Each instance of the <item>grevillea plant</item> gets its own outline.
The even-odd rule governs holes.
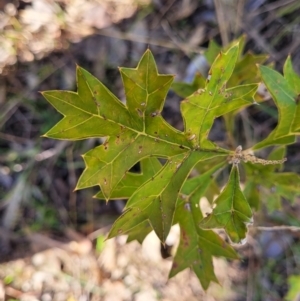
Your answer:
[[[286,145],[294,143],[296,135],[300,135],[300,79],[293,69],[289,57],[285,63],[283,76],[269,67],[259,65],[267,56],[256,56],[250,53],[243,55],[244,37],[228,47],[222,52],[215,43],[211,43],[205,55],[211,66],[207,79],[197,74],[192,84],[176,83],[171,87],[185,98],[181,103],[181,111],[184,123],[184,130],[180,131],[172,127],[161,115],[165,99],[174,79],[174,75],[162,75],[158,73],[154,57],[148,48],[135,68],[120,68],[126,96],[125,105],[98,80],[84,69],[77,66],[77,92],[63,91],[45,91],[42,95],[65,117],[43,136],[51,138],[73,140],[106,137],[105,142],[83,155],[86,167],[79,179],[76,189],[98,186],[100,190],[95,197],[108,201],[119,199],[128,199],[123,214],[116,220],[108,235],[108,239],[123,234],[128,235],[128,241],[136,240],[141,243],[149,232],[154,231],[164,244],[172,225],[180,224],[180,242],[173,260],[170,277],[187,268],[191,268],[196,274],[205,290],[213,280],[217,282],[211,257],[218,256],[234,259],[239,257],[231,243],[240,243],[246,238],[247,224],[252,223],[253,209],[257,210],[262,202],[270,203],[272,208],[277,208],[281,197],[291,200],[300,192],[300,175],[282,171]],[[262,100],[256,92],[260,81],[265,84],[279,111],[277,127],[266,138],[245,150],[234,142],[234,116],[241,110]],[[229,141],[226,147],[218,145],[208,138],[215,119],[224,116]],[[229,166],[231,170],[224,188],[220,191],[217,178]],[[200,208],[202,196],[211,202],[211,213],[202,212]],[[272,146],[269,157],[265,159],[255,156],[255,151]],[[213,229],[224,229],[228,236],[229,242],[223,240]],[[240,169],[245,175],[245,187],[243,192],[240,183]],[[133,172],[132,167],[139,163],[140,172]]]

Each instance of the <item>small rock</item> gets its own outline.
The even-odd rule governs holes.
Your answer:
[[[53,277],[51,274],[41,271],[36,271],[32,276],[32,280],[31,278],[32,284],[32,286],[35,291],[42,291],[44,283],[47,283],[47,285],[51,285],[52,282],[53,284]]]
[[[154,291],[142,291],[138,293],[135,296],[134,300],[137,301],[146,301],[144,300],[151,301],[155,301],[158,299],[155,296],[155,295]]]
[[[41,301],[51,301],[52,300],[52,296],[48,293],[46,293],[41,296]]]
[[[159,262],[161,261],[160,246],[160,242],[153,230],[145,239],[143,242],[142,247],[143,256],[148,259],[154,262]]]
[[[39,299],[38,299],[34,296],[27,294],[29,295],[25,294],[20,297],[20,301],[39,301]]]
[[[44,264],[46,258],[44,254],[42,253],[38,253],[34,255],[31,260],[33,265],[37,267],[38,267]]]

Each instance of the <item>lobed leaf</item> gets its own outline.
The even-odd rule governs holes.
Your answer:
[[[255,145],[252,149],[256,150],[273,145],[281,145],[295,143],[295,135],[300,134],[300,109],[298,101],[299,89],[298,85],[299,77],[292,68],[290,58],[288,58],[285,64],[284,71],[284,78],[280,73],[265,66],[260,66],[259,68],[261,76],[275,103],[278,108],[279,113],[278,116],[278,123],[275,129],[271,132],[267,138]]]
[[[223,228],[227,233],[231,240],[235,243],[239,243],[245,238],[247,230],[245,225],[252,222],[252,212],[250,207],[240,187],[239,180],[239,173],[237,165],[233,164],[232,168],[228,182],[224,189],[215,201],[215,207],[212,212],[200,222],[200,226],[204,229]]]
[[[189,96],[199,89],[205,87],[205,84],[206,80],[201,74],[197,73],[195,75],[192,83],[180,82],[174,82],[171,87],[174,92],[180,96],[184,98],[188,97]]]
[[[220,53],[213,64],[209,73],[210,78],[207,82],[204,89],[200,89],[186,99],[181,104],[181,109],[184,120],[186,130],[191,138],[193,136],[193,144],[202,148],[214,149],[215,145],[207,138],[215,118],[245,105],[245,101],[248,104],[253,103],[253,95],[257,88],[257,84],[226,89],[226,85],[232,74],[239,54],[239,48],[237,44],[224,53]]]
[[[173,277],[179,272],[188,267],[192,269],[199,279],[203,288],[207,289],[211,281],[218,282],[214,272],[212,256],[221,256],[234,259],[238,257],[233,248],[224,241],[214,232],[210,230],[202,230],[198,225],[203,218],[199,204],[200,199],[204,194],[213,179],[212,174],[224,166],[224,162],[215,166],[200,176],[187,180],[183,186],[181,196],[178,202],[174,219],[175,223],[179,223],[181,232],[180,239],[180,243],[175,255],[169,277]]]
[[[250,206],[258,210],[261,201],[271,211],[281,208],[281,198],[283,197],[291,202],[293,202],[296,196],[300,194],[300,177],[298,174],[290,172],[275,172],[280,170],[284,167],[279,164],[270,165],[266,166],[256,165],[249,163],[245,163],[244,165],[247,177],[245,185],[244,193],[249,202]],[[279,160],[285,157],[286,147],[280,146],[273,150],[268,157],[268,160]]]
[[[182,186],[193,167],[200,161],[207,160],[216,156],[216,154],[209,152],[201,152],[201,158],[197,152],[190,152],[192,153],[182,154],[173,157],[171,161],[168,161],[158,173],[136,191],[127,202],[126,211],[117,220],[112,227],[108,237],[113,237],[120,233],[124,234],[130,232],[133,226],[148,220],[155,232],[162,242],[164,242],[169,232],[172,223],[178,195]]]
[[[137,173],[132,172],[128,172],[121,180],[113,191],[111,197],[110,195],[110,200],[117,199],[126,199],[130,198],[135,191],[147,181],[151,178],[160,170],[162,166],[158,159],[154,158],[146,158],[141,160],[140,164],[141,172]],[[106,199],[101,190],[94,197],[101,199]]]
[[[254,98],[257,88],[257,71],[253,64],[263,62],[267,56],[242,55],[245,38],[239,40],[240,45],[229,45],[226,53],[222,52],[214,59],[220,48],[215,44],[210,44],[210,49],[205,55],[212,65],[207,80],[198,75],[190,86],[178,83],[173,86],[186,98],[181,104],[181,111],[184,122],[184,131],[179,131],[166,122],[161,114],[166,96],[173,80],[173,75],[162,75],[158,73],[156,64],[150,50],[146,51],[136,68],[120,68],[126,96],[125,105],[99,81],[84,69],[77,67],[77,92],[63,91],[47,91],[43,93],[46,99],[63,115],[63,119],[44,135],[51,138],[77,140],[98,137],[105,137],[105,142],[83,155],[86,167],[79,180],[76,189],[98,186],[100,190],[95,196],[106,201],[121,198],[128,199],[124,212],[115,222],[107,238],[122,234],[128,234],[128,241],[136,240],[141,243],[149,232],[154,230],[160,240],[164,243],[172,225],[179,222],[181,231],[180,242],[170,274],[170,278],[188,266],[196,273],[202,285],[206,289],[211,281],[217,282],[213,267],[212,256],[223,256],[229,258],[237,258],[235,250],[210,229],[223,227],[233,242],[240,242],[246,237],[246,224],[252,222],[252,211],[240,187],[238,166],[243,154],[220,148],[207,138],[216,117],[226,115],[226,123],[232,122],[235,112],[248,105],[255,103]],[[260,73],[279,110],[279,122],[274,131],[263,141],[255,145],[252,149],[258,149],[276,144],[290,144],[300,132],[299,86],[300,78],[295,74],[289,57],[284,68],[284,77],[275,71],[267,67],[260,66]],[[262,194],[262,189],[257,189],[260,181],[264,182],[264,189],[269,190],[275,185],[277,190],[276,194],[269,194],[267,200],[276,205],[281,196],[289,199],[300,193],[299,183],[300,179],[298,175],[282,172],[274,173],[283,166],[277,165],[258,167],[245,163],[245,169],[249,178],[245,191],[252,207],[258,206],[257,200]],[[228,155],[237,161],[232,167],[228,182],[220,194],[214,173],[226,166]],[[211,203],[216,194],[220,195],[215,199],[212,213],[203,218],[199,205],[200,198],[205,195]],[[281,147],[270,154],[271,159],[283,156],[285,152]],[[188,179],[194,167],[201,175]],[[137,173],[132,172],[132,167],[139,163],[141,171]]]

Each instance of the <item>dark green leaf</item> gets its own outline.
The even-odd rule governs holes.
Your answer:
[[[175,222],[179,223],[181,231],[180,239],[180,243],[176,253],[170,273],[170,277],[172,277],[187,267],[191,268],[197,275],[204,289],[207,289],[211,281],[218,282],[214,272],[212,256],[222,256],[230,258],[237,258],[237,255],[232,247],[220,238],[217,234],[210,230],[202,230],[197,224],[203,219],[199,204],[200,199],[204,194],[208,187],[212,178],[213,173],[223,166],[225,164],[219,164],[202,175],[189,180],[185,184],[182,190],[182,194],[176,209]]]
[[[250,207],[240,187],[239,180],[239,173],[237,165],[233,165],[228,182],[224,189],[215,201],[215,207],[211,213],[201,221],[200,226],[204,229],[221,228],[225,229],[231,240],[235,243],[239,243],[245,238],[247,229],[246,226],[247,224],[252,222],[252,212]]]

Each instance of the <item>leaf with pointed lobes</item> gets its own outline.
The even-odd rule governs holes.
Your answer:
[[[128,243],[135,240],[142,244],[147,235],[153,230],[151,226],[147,220],[144,221],[133,228],[132,228],[129,234],[126,242]]]
[[[244,191],[243,192],[251,207],[257,210],[260,208],[261,202],[270,208],[267,195],[265,194],[276,195],[272,193],[273,189],[269,189],[275,184],[271,178],[273,175],[277,175],[276,170],[279,170],[283,168],[283,164],[263,165],[257,164],[253,164],[250,162],[246,162],[248,163],[243,163],[246,173],[247,178],[246,178]],[[286,153],[286,147],[280,146],[281,147],[274,148],[267,158],[269,160],[281,160],[285,157]],[[280,204],[280,200],[276,202],[272,201],[272,203]],[[271,193],[264,193],[268,191]],[[273,196],[272,200],[274,200]]]
[[[280,73],[265,66],[259,66],[261,76],[277,107],[279,112],[278,123],[275,129],[271,132],[267,138],[253,146],[252,149],[256,150],[273,145],[288,144],[295,142],[295,135],[300,135],[300,111],[299,98],[300,89],[299,87],[300,79],[293,69],[290,57],[289,56],[284,66],[284,78]]]
[[[239,258],[233,248],[219,237],[216,233],[210,230],[202,230],[198,225],[203,218],[199,204],[200,199],[205,193],[210,184],[214,179],[212,176],[217,170],[224,167],[224,162],[215,166],[200,176],[187,180],[182,189],[181,196],[178,202],[174,219],[174,223],[179,223],[181,232],[180,239],[180,243],[175,255],[169,277],[173,277],[178,273],[186,268],[190,268],[194,271],[205,290],[207,289],[211,281],[218,282],[214,272],[212,256],[221,256],[233,259]]]
[[[188,136],[192,140],[193,144],[202,148],[213,149],[217,147],[212,142],[208,140],[208,135],[216,117],[237,109],[248,104],[255,103],[253,97],[257,88],[257,84],[234,87],[227,89],[226,85],[232,74],[239,54],[239,46],[235,45],[225,53],[220,53],[214,62],[210,70],[208,79],[204,89],[201,89],[197,91],[181,103],[181,109],[184,120],[185,130]]]
[[[161,168],[162,166],[158,159],[153,157],[145,158],[145,159],[141,160],[140,165],[141,172],[130,172],[126,173],[122,180],[121,180],[113,191],[110,200],[129,199],[136,190],[155,175]],[[101,199],[105,199],[104,194],[103,196],[102,190],[95,195],[95,198]]]
[[[127,234],[131,232],[134,226],[140,224],[147,219],[163,244],[169,232],[172,224],[179,192],[182,186],[192,169],[198,162],[210,159],[223,154],[211,152],[200,152],[192,151],[192,152],[175,156],[171,158],[155,176],[149,180],[136,191],[127,202],[124,214],[116,220],[108,236],[109,238],[121,234]]]
[[[174,82],[171,87],[172,90],[178,95],[184,98],[188,97],[189,96],[199,89],[204,88],[206,80],[205,79],[201,74],[197,73],[195,75],[192,83],[180,82]]]
[[[215,206],[211,214],[204,218],[199,224],[201,228],[205,229],[222,228],[225,230],[232,242],[237,243],[241,243],[246,235],[247,229],[246,225],[252,222],[252,211],[240,187],[239,180],[239,175],[238,166],[234,164],[231,171],[228,182],[223,190],[214,203]]]
[[[247,177],[245,185],[244,194],[248,200],[251,207],[258,209],[260,200],[267,207],[270,212],[281,208],[281,197],[283,197],[287,200],[293,203],[296,197],[300,195],[300,177],[298,174],[291,172],[280,172],[283,168],[283,164],[277,164],[265,166],[259,165],[258,164],[244,163],[244,165]],[[286,147],[280,146],[281,147],[274,148],[268,157],[268,160],[280,160],[285,157],[286,151]]]
[[[93,137],[108,137],[104,143],[88,152],[83,156],[86,167],[78,182],[76,189],[81,189],[94,186],[100,186],[101,191],[106,200],[110,198],[113,192],[128,170],[142,159],[152,156],[167,158],[189,151],[193,146],[184,133],[179,131],[172,127],[162,118],[161,114],[166,95],[173,80],[173,75],[159,75],[153,56],[148,49],[139,62],[138,67],[133,69],[125,68],[120,69],[125,89],[126,99],[126,106],[118,99],[98,80],[85,70],[79,67],[77,69],[77,76],[78,92],[60,91],[53,91],[43,92],[46,98],[64,117],[57,125],[47,132],[45,136],[58,139],[70,139],[75,140]]]

